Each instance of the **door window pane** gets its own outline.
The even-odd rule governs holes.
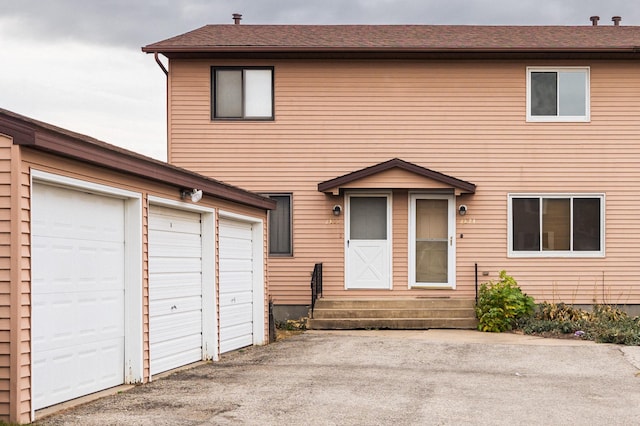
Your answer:
[[[383,240],[387,239],[387,197],[350,197],[350,239],[359,240]]]
[[[416,216],[415,220],[416,226],[416,251],[415,255],[416,267],[416,283],[448,283],[448,199],[416,199]]]

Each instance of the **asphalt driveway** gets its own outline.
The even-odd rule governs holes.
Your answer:
[[[428,330],[424,331],[361,331],[329,332],[311,331],[267,346],[250,348],[225,355],[220,362],[204,364],[40,420],[39,425],[198,425],[204,424],[299,425],[458,425],[462,424],[619,425],[640,424],[640,347],[626,347],[573,340],[559,340],[509,334],[492,334],[469,331]]]

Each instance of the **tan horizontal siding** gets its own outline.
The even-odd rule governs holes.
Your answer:
[[[585,304],[604,299],[613,303],[640,303],[640,225],[632,219],[640,207],[640,146],[639,97],[640,79],[635,62],[580,61],[544,62],[497,61],[493,62],[393,61],[235,61],[175,60],[171,62],[169,131],[171,160],[179,165],[247,189],[263,192],[292,192],[294,209],[294,257],[269,259],[270,292],[277,303],[308,303],[310,274],[315,262],[323,261],[325,295],[381,295],[380,291],[344,291],[344,218],[331,215],[332,205],[345,203],[343,198],[318,193],[316,184],[396,157],[477,185],[477,194],[458,197],[457,204],[467,204],[470,212],[463,218],[457,215],[457,288],[454,292],[442,290],[407,290],[407,200],[404,191],[394,191],[393,292],[407,295],[470,296],[474,294],[474,263],[478,263],[480,282],[496,278],[499,269],[507,269],[535,298],[552,298]],[[566,193],[585,192],[606,194],[606,259],[555,258],[541,259],[507,258],[507,194],[517,192]],[[591,66],[591,123],[526,123],[526,66],[561,65]],[[266,122],[210,121],[210,69],[211,65],[266,65],[275,67],[275,120]],[[407,179],[397,176],[386,183],[410,186]],[[370,179],[371,186],[382,185],[379,175]]]

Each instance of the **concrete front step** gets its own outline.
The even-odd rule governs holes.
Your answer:
[[[413,318],[393,319],[369,318],[357,318],[355,319],[310,319],[308,322],[308,328],[316,330],[342,330],[365,329],[430,329],[434,328],[443,329],[476,329],[478,320],[465,318],[431,319],[417,319]]]
[[[388,309],[334,309],[316,308],[313,315],[314,319],[339,319],[362,318],[402,318],[431,319],[464,318],[475,319],[475,311],[471,308],[459,308],[411,309],[400,309],[396,308]]]
[[[307,325],[311,329],[421,329],[438,328],[473,329],[477,327],[477,321],[475,317],[475,301],[471,299],[425,298],[408,298],[336,299],[321,298],[317,301],[313,314]]]
[[[361,309],[365,308],[374,309],[424,309],[447,308],[475,308],[475,301],[471,299],[430,298],[409,298],[387,299],[382,298],[374,299],[341,299],[321,298],[316,301],[316,308],[337,309]]]

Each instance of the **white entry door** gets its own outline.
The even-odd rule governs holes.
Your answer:
[[[391,289],[390,267],[391,250],[390,205],[390,196],[386,194],[353,194],[347,196],[346,239],[346,289]]]
[[[409,259],[409,275],[410,287],[432,287],[455,288],[455,200],[453,195],[412,194],[410,200],[410,236]]]
[[[254,272],[253,249],[253,225],[249,223],[227,219],[219,219],[219,276],[220,330],[220,352],[223,353],[247,346],[253,345],[254,340],[254,329],[253,276]]]
[[[33,409],[38,409],[124,383],[125,368],[125,211],[122,199],[34,182],[32,193],[31,225],[32,229],[32,363]]]
[[[198,361],[203,358],[202,344],[203,340],[203,317],[202,246],[201,214],[162,206],[150,205],[149,212],[149,318],[150,370],[152,375]]]

